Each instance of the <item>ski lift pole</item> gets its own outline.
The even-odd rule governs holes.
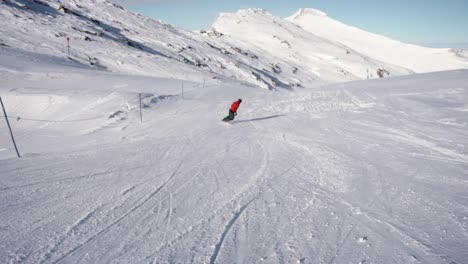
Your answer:
[[[0,97],[0,103],[2,107],[5,119],[7,123],[11,137],[12,141],[16,151],[18,158],[20,158],[21,157],[18,150],[13,134],[8,118],[3,102],[1,96]]]

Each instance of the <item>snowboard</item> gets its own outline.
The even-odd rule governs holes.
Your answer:
[[[228,118],[230,117],[225,117],[225,118],[221,120],[224,122],[228,122],[233,121]]]

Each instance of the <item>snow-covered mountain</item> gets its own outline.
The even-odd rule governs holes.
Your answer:
[[[440,49],[428,48],[410,44],[403,43],[377,34],[370,33],[355,27],[344,24],[331,18],[321,11],[309,8],[305,8],[299,10],[296,14],[286,19],[300,26],[305,30],[328,40],[338,42],[362,54],[389,64],[399,66],[418,73],[426,72],[467,68],[468,64],[467,56],[460,56],[458,49]]]
[[[202,62],[202,57],[216,57],[217,53],[211,52],[206,53],[211,50],[196,34],[127,11],[120,7],[108,1],[99,0],[75,1],[10,0],[2,1],[0,14],[3,25],[1,29],[1,43],[12,48],[30,52],[49,55],[65,59],[68,55],[66,38],[70,38],[71,58],[78,63],[100,69],[106,69],[110,71],[143,75],[200,80],[209,76],[219,76],[211,72]]]
[[[339,43],[330,41],[303,30],[295,24],[281,18],[274,16],[262,9],[247,9],[231,14],[220,14],[214,24],[213,29],[226,35],[221,39],[231,45],[238,44],[242,49],[251,51],[256,54],[260,54],[269,61],[271,61],[270,72],[282,73],[277,75],[279,80],[284,79],[288,80],[295,79],[297,83],[301,83],[305,72],[306,83],[315,80],[320,80],[331,82],[350,80],[365,79],[367,71],[376,72],[380,69],[384,69],[388,74],[395,75],[407,74],[411,71],[395,66],[383,63],[354,51],[348,47]],[[298,72],[303,74],[298,76]]]
[[[429,49],[400,43],[343,25],[320,12],[305,8],[289,19],[276,17],[261,9],[249,9],[230,14],[220,14],[210,31],[192,32],[130,12],[106,0],[65,1],[53,0],[1,0],[0,5],[0,18],[3,24],[0,30],[0,44],[12,50],[49,55],[64,59],[68,58],[67,38],[70,38],[70,57],[76,63],[99,69],[123,73],[198,81],[213,79],[231,79],[244,83],[270,89],[302,87],[308,87],[323,83],[402,75],[411,73],[461,68],[468,68],[467,60],[462,51],[456,53],[441,49]],[[394,43],[400,44],[397,50]]]

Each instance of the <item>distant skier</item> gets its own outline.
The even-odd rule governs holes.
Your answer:
[[[233,102],[230,109],[229,110],[229,115],[222,120],[226,122],[234,120],[234,118],[237,114],[237,111],[242,101],[242,99],[238,99],[237,101]]]

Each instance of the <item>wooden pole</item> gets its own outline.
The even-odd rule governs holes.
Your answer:
[[[3,102],[1,96],[0,97],[0,103],[2,107],[5,118],[8,126],[12,141],[16,151],[18,158],[20,158],[21,157],[18,150],[13,134],[8,118]]]

